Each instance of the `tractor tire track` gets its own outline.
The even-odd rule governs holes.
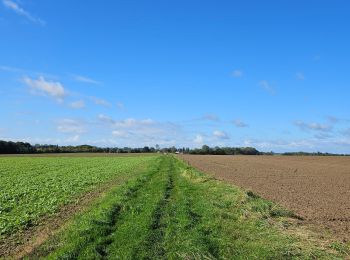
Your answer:
[[[108,246],[114,242],[112,236],[115,231],[118,227],[117,225],[119,216],[123,213],[129,208],[124,206],[132,199],[136,198],[144,186],[151,180],[154,175],[158,173],[159,169],[158,167],[152,174],[140,178],[136,185],[129,188],[124,192],[124,199],[120,203],[116,204],[110,213],[109,212],[110,216],[107,222],[100,223],[106,231],[107,232],[103,233],[103,237],[97,238],[100,240],[95,247],[95,249],[98,253],[101,259],[108,259]]]
[[[146,248],[146,252],[142,252],[143,255],[142,259],[163,259],[166,255],[166,251],[164,245],[164,237],[167,224],[163,221],[169,204],[171,199],[172,192],[175,186],[174,179],[174,163],[172,159],[170,164],[167,170],[167,181],[163,195],[152,215],[152,220],[151,224],[149,228],[149,234],[144,242],[144,246],[139,248]],[[136,251],[134,257],[136,259],[140,253]]]

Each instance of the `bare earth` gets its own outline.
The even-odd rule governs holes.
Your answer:
[[[327,228],[339,238],[345,241],[350,241],[350,157],[323,157],[314,156],[310,157],[288,156],[222,156],[200,155],[181,155],[182,158],[193,166],[207,173],[214,175],[216,178],[225,180],[243,188],[251,190],[264,198],[274,201],[291,210],[298,215],[304,218],[308,223]]]

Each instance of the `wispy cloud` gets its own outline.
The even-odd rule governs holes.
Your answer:
[[[46,22],[39,18],[34,16],[30,13],[19,6],[19,4],[11,0],[2,0],[3,5],[7,8],[13,11],[17,14],[24,17],[32,22],[39,24],[43,26],[47,23]]]
[[[110,117],[106,115],[102,114],[99,114],[97,117],[98,120],[103,122],[112,124],[116,121],[114,120]]]
[[[231,76],[237,78],[244,76],[243,75],[243,71],[239,70],[235,70],[231,72]]]
[[[25,72],[25,70],[19,68],[7,66],[0,66],[0,70],[3,71],[15,73],[18,73]]]
[[[337,152],[344,153],[348,153],[348,148],[350,144],[350,139],[346,138],[338,139],[331,138],[333,139],[324,138],[326,139],[318,138],[309,138],[307,139],[285,140],[269,140],[249,139],[244,141],[243,144],[245,146],[250,146],[255,147],[259,150],[264,151],[269,151],[282,152],[289,151],[296,152],[300,151],[311,152],[329,152],[335,149],[339,151]]]
[[[116,121],[114,123],[115,127],[122,128],[138,128],[153,125],[155,122],[151,119],[147,119],[137,120],[133,118],[128,118],[128,119]]]
[[[226,132],[218,130],[216,130],[213,132],[213,136],[218,139],[222,140],[226,140],[230,139],[229,135]]]
[[[104,114],[99,114],[97,117],[98,121],[97,126],[100,121],[100,129],[108,130],[112,137],[111,143],[117,145],[138,146],[154,146],[155,144],[164,145],[175,145],[182,141],[186,140],[186,135],[182,131],[181,126],[170,122],[158,122],[148,118],[144,119],[127,118],[125,119],[114,119],[111,117]]]
[[[298,72],[297,71],[296,76],[297,79],[303,81],[301,80],[305,80],[305,77],[303,73],[302,72]]]
[[[103,106],[106,107],[111,107],[111,104],[107,101],[103,99],[96,97],[90,97],[91,100],[97,105]]]
[[[83,76],[79,75],[73,75],[73,80],[84,83],[92,84],[97,85],[101,84],[101,82],[90,78],[88,77]]]
[[[30,87],[31,91],[31,93],[36,94],[41,94],[53,97],[54,98],[58,101],[62,102],[65,96],[66,96],[66,92],[63,86],[60,82],[47,80],[42,76],[41,76],[37,78],[39,79],[34,79],[27,77],[23,77],[23,81],[26,85]]]
[[[248,124],[238,119],[233,120],[232,122],[235,126],[240,128],[244,128],[249,126]]]
[[[333,137],[333,135],[326,131],[322,131],[320,132],[315,134],[314,137],[317,139],[329,139]]]
[[[216,122],[220,121],[220,119],[217,115],[213,114],[206,114],[200,119],[204,120]]]
[[[84,100],[76,100],[78,101],[71,102],[69,105],[71,108],[76,109],[80,109],[85,108],[85,104]]]
[[[328,132],[332,131],[332,126],[327,124],[311,123],[307,123],[303,121],[299,120],[297,121],[295,121],[294,124],[295,125],[302,130],[307,131],[311,130],[313,131]]]
[[[125,108],[124,104],[121,102],[117,102],[117,104],[116,104],[118,109],[120,110],[124,110]]]
[[[42,76],[48,78],[55,79],[62,78],[54,74],[42,72],[43,71],[33,71],[33,70],[16,67],[11,66],[1,65],[0,67],[0,71],[17,74],[22,76],[25,75],[33,77],[37,77]]]
[[[335,116],[329,115],[331,116],[327,116],[327,119],[330,123],[335,124],[341,121],[341,119]]]
[[[197,134],[193,140],[194,143],[198,145],[200,145],[204,143],[204,137],[202,135],[198,134],[198,136]]]
[[[85,124],[83,121],[72,119],[67,118],[65,119],[64,119],[57,121],[57,131],[62,132],[60,133],[76,134],[80,134],[85,132]]]
[[[147,127],[155,125],[156,122],[154,120],[150,119],[144,119],[138,120],[133,118],[129,118],[121,120],[115,120],[112,118],[104,114],[99,114],[97,117],[99,121],[110,124],[115,128],[122,129],[133,129],[131,128],[138,129],[143,127]]]
[[[342,131],[340,132],[345,136],[350,137],[350,128],[348,128]]]
[[[119,138],[125,138],[129,137],[129,133],[127,131],[115,130],[113,132],[112,130],[112,135]]]
[[[273,86],[266,80],[261,80],[259,83],[260,86],[267,92],[272,95],[276,94],[275,93],[275,90]]]
[[[75,144],[80,141],[80,135],[74,135],[72,136],[71,136],[65,139],[64,142],[69,143],[73,143]]]

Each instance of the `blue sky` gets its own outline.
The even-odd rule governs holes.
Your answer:
[[[306,1],[55,1],[33,0],[0,0],[0,139],[64,145],[84,143],[101,146],[139,146],[149,145],[198,147],[204,145],[253,146],[262,151],[313,151],[350,153],[350,114],[349,110],[350,84],[349,72],[350,64],[349,1]]]

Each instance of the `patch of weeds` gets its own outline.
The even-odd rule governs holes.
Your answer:
[[[340,253],[345,255],[350,256],[350,244],[346,244],[338,242],[333,242],[330,246],[331,249],[335,250]]]
[[[261,197],[252,191],[248,190],[246,193],[249,198],[254,199],[258,199]]]
[[[274,218],[281,217],[292,217],[290,218],[294,217],[294,213],[290,211],[277,206],[278,207],[272,207],[270,211],[270,216]]]

